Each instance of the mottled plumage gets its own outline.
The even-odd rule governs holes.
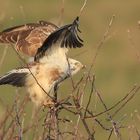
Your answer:
[[[7,84],[20,87],[21,86],[25,86],[27,89],[33,102],[38,105],[42,104],[46,105],[51,100],[47,94],[51,95],[52,97],[52,91],[54,91],[54,88],[67,78],[77,73],[84,66],[78,61],[67,57],[68,48],[79,48],[83,46],[83,42],[78,35],[79,30],[78,27],[79,22],[79,18],[77,17],[73,22],[72,24],[69,24],[56,29],[56,30],[49,35],[38,49],[35,51],[37,51],[34,58],[34,62],[33,62],[27,65],[30,67],[25,68],[25,67],[10,71],[10,72],[0,78],[0,85]],[[5,31],[6,33],[11,31],[15,31],[18,30],[18,27],[10,29],[9,29]],[[27,46],[23,43],[21,48],[28,48],[33,46]],[[29,34],[28,36],[28,40],[32,39],[32,38]],[[19,31],[20,29],[21,28],[26,28],[23,26],[19,26]],[[46,92],[46,93],[41,89],[43,88]],[[52,23],[50,27],[54,26]],[[29,55],[32,52],[28,52]],[[24,36],[21,37],[24,38]]]
[[[34,103],[38,106],[42,104],[42,105],[46,105],[51,102],[49,101],[51,100],[48,96],[46,93],[48,93],[49,95],[53,97],[54,86],[58,85],[64,80],[71,76],[67,73],[63,71],[63,68],[61,68],[61,64],[58,63],[57,65],[52,65],[48,63],[45,64],[38,64],[30,65],[28,69],[27,67],[19,68],[15,69],[0,77],[0,85],[4,85],[7,84],[12,85],[18,87],[25,87],[29,93],[30,95],[30,97]],[[69,58],[68,61],[70,65],[70,72],[72,76],[78,72],[79,70],[83,68],[83,65],[78,61]],[[42,89],[42,88],[47,92],[45,93]],[[36,81],[37,79],[38,83]],[[41,89],[40,86],[42,87]]]
[[[0,43],[14,44],[13,45],[15,46],[16,50],[21,52],[29,56],[35,56],[37,49],[41,47],[43,43],[50,34],[55,31],[58,27],[54,24],[49,22],[44,21],[40,21],[37,23],[30,23],[23,25],[17,26],[10,28],[7,29],[1,32],[0,33]]]

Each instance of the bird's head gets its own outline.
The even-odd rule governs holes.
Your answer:
[[[71,75],[74,75],[82,69],[86,67],[80,62],[76,60],[69,58],[68,61],[69,61],[70,71]]]

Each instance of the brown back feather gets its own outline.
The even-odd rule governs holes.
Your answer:
[[[31,56],[35,56],[36,52],[37,52],[38,48],[40,48],[45,40],[49,35],[50,34],[55,31],[58,27],[52,23],[44,21],[39,21],[39,23],[31,23],[23,25],[13,27],[5,30],[0,33],[0,43],[13,44],[15,45],[16,50],[20,51],[25,54]]]

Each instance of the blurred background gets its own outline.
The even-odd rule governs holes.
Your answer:
[[[98,45],[102,39],[111,19],[114,14],[116,19],[113,22],[109,35],[107,39],[104,43],[97,57],[96,62],[92,71],[96,76],[96,86],[100,91],[103,98],[107,106],[111,106],[120,99],[132,88],[134,84],[140,84],[140,58],[139,54],[140,50],[140,25],[138,24],[140,21],[140,0],[116,0],[88,0],[87,4],[80,18],[80,28],[82,32],[81,35],[84,41],[84,47],[80,49],[71,50],[69,55],[74,58],[80,61],[87,66],[87,69],[89,69],[96,51]],[[59,26],[69,23],[76,17],[80,9],[83,4],[84,0],[64,0],[64,11],[63,16],[61,12],[63,7],[63,0],[23,0],[25,1],[17,0],[1,0],[0,5],[0,30],[2,30],[17,25],[28,23],[36,22],[40,20],[44,20],[52,22]],[[127,115],[123,121],[125,126],[130,126],[135,124],[140,124],[140,120],[136,118],[136,122],[134,118],[133,119],[134,114],[139,113],[140,109],[140,96],[138,93],[131,102],[129,102],[125,108],[117,115],[115,119],[120,118],[124,115]],[[18,58],[16,54],[11,47],[8,47],[7,53],[2,66],[0,70],[1,75],[7,72],[12,69],[21,65]],[[9,105],[13,104],[16,95],[14,87],[8,86],[0,86],[0,97],[5,103]],[[128,134],[132,130],[129,128],[121,131],[124,139],[128,139],[132,138],[137,139],[137,136],[130,133]],[[108,135],[102,129],[98,128],[96,132],[96,136],[97,140],[106,139]],[[70,81],[68,80],[62,84],[60,89],[64,94],[70,86]],[[4,50],[5,45],[0,44],[0,56],[2,57]],[[2,117],[5,107],[0,103],[0,117]],[[74,77],[75,82],[79,78],[85,70]],[[24,96],[26,93],[24,89],[20,89],[21,96]],[[32,103],[29,103],[27,111],[28,113],[32,108]],[[87,99],[85,95],[84,101],[85,103]],[[115,140],[115,136],[111,138]],[[67,96],[65,95],[59,95],[62,96]],[[99,110],[101,109],[99,105]],[[97,106],[98,109],[98,103]]]

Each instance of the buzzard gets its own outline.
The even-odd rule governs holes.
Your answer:
[[[38,106],[44,104],[42,105],[47,105],[53,103],[53,95],[54,91],[59,84],[64,80],[69,77],[74,75],[75,74],[81,69],[84,67],[79,61],[72,59],[67,57],[68,48],[79,48],[83,46],[83,40],[79,37],[78,32],[80,32],[79,28],[78,27],[79,23],[79,19],[78,17],[70,24],[68,24],[59,28],[56,28],[56,26],[52,24],[48,24],[55,30],[50,33],[40,47],[38,44],[37,50],[35,47],[36,52],[34,54],[29,51],[24,51],[23,51],[24,46],[28,50],[28,45],[27,47],[26,44],[28,42],[25,37],[21,35],[22,40],[26,40],[20,47],[17,45],[19,40],[17,39],[20,38],[13,35],[12,34],[12,30],[15,34],[16,30],[20,37],[20,32],[18,32],[18,28],[20,28],[20,31],[23,26],[14,27],[12,29],[6,30],[2,33],[8,34],[7,39],[3,37],[3,43],[4,41],[8,43],[9,38],[9,42],[15,39],[18,42],[12,42],[17,44],[16,45],[15,47],[19,49],[21,51],[29,55],[32,54],[33,57],[34,55],[34,62],[30,63],[25,67],[15,69],[0,77],[0,85],[7,84],[14,85],[12,86],[22,87],[22,86],[26,87],[30,95],[32,101]],[[35,45],[30,43],[29,47],[31,47],[31,48]],[[28,40],[30,40],[29,36],[28,35]],[[35,28],[38,28],[37,24]]]

